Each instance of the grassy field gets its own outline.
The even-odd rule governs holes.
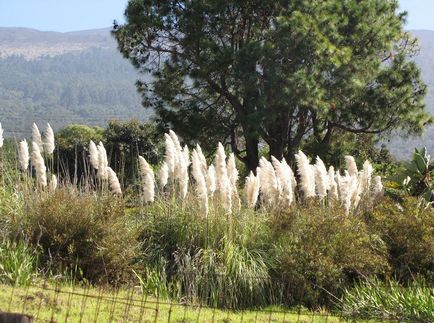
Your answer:
[[[7,285],[0,285],[0,311],[23,313],[33,316],[37,322],[49,321],[54,322],[341,322],[339,318],[325,313],[301,312],[300,314],[295,310],[291,312],[277,307],[267,308],[259,310],[237,311],[226,311],[171,302],[154,297],[143,295],[137,289],[113,291],[92,288],[63,286],[58,288],[53,285],[47,286],[12,287]]]

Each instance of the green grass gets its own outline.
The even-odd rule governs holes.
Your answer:
[[[415,281],[408,286],[402,286],[395,282],[391,281],[384,283],[376,279],[364,282],[345,293],[343,298],[342,309],[343,313],[348,316],[365,318],[375,318],[383,320],[395,320],[409,322],[434,322],[434,288],[427,286],[423,283]]]
[[[26,285],[32,280],[36,272],[37,260],[36,252],[29,246],[22,242],[17,243],[6,240],[7,241],[0,242],[0,282],[21,285]]]
[[[290,313],[278,307],[271,307],[260,310],[230,311],[216,310],[198,306],[189,306],[164,300],[157,302],[157,298],[143,295],[136,289],[113,291],[94,288],[63,286],[57,289],[54,285],[42,286],[14,287],[7,285],[0,285],[0,311],[4,311],[16,313],[23,313],[33,316],[37,321],[76,322],[185,322],[312,322],[340,322],[340,318],[324,313],[316,313],[303,311],[299,315],[296,310]]]

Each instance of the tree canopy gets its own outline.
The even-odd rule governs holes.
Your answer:
[[[138,82],[144,105],[155,109],[160,122],[172,126],[185,140],[196,139],[202,142],[220,140],[230,145],[240,160],[244,161],[249,169],[256,169],[261,142],[268,145],[270,154],[278,158],[285,157],[290,159],[308,137],[320,145],[328,145],[335,136],[343,131],[355,133],[382,133],[397,129],[418,134],[431,119],[425,111],[424,98],[426,87],[415,64],[409,58],[417,49],[416,41],[403,30],[406,14],[399,12],[398,0],[231,0],[130,0],[125,12],[126,23],[112,29],[120,50],[142,73],[152,73],[153,81],[148,83]]]

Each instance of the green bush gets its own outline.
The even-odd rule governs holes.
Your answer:
[[[369,229],[363,221],[354,215],[347,216],[342,208],[328,208],[312,203],[304,207],[297,208],[286,214],[280,216],[273,224],[276,243],[275,254],[277,266],[273,270],[273,279],[282,282],[283,299],[288,299],[297,304],[301,304],[311,307],[330,305],[334,301],[334,297],[339,297],[345,288],[352,285],[357,278],[364,277],[371,277],[378,274],[384,274],[388,271],[385,246],[379,237],[369,233]]]
[[[411,197],[406,197],[403,203],[399,204],[386,198],[376,205],[373,211],[366,215],[367,221],[373,234],[378,234],[386,244],[388,251],[388,261],[392,269],[393,276],[399,281],[412,281],[415,276],[421,275],[426,278],[429,283],[434,284],[434,210],[432,206],[426,203],[425,199],[419,199]]]
[[[128,222],[124,212],[123,200],[107,195],[98,196],[87,193],[80,193],[74,190],[65,188],[57,191],[52,195],[40,198],[28,216],[26,224],[25,233],[32,241],[42,249],[41,264],[44,268],[56,272],[82,272],[82,277],[95,282],[99,281],[110,282],[126,279],[132,272],[129,267],[133,255],[134,243],[134,236],[128,226]]]
[[[6,240],[0,243],[0,282],[3,283],[18,285],[28,285],[37,274],[37,266],[38,258],[35,250],[34,250],[26,244],[22,242],[17,243]]]

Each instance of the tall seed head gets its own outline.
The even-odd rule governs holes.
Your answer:
[[[29,148],[26,139],[23,140],[19,142],[18,151],[18,158],[19,166],[22,171],[26,171],[28,169],[29,161]]]
[[[52,154],[53,154],[55,147],[55,139],[53,130],[50,125],[48,122],[46,130],[44,134],[44,140],[43,144],[46,152],[51,155]]]

